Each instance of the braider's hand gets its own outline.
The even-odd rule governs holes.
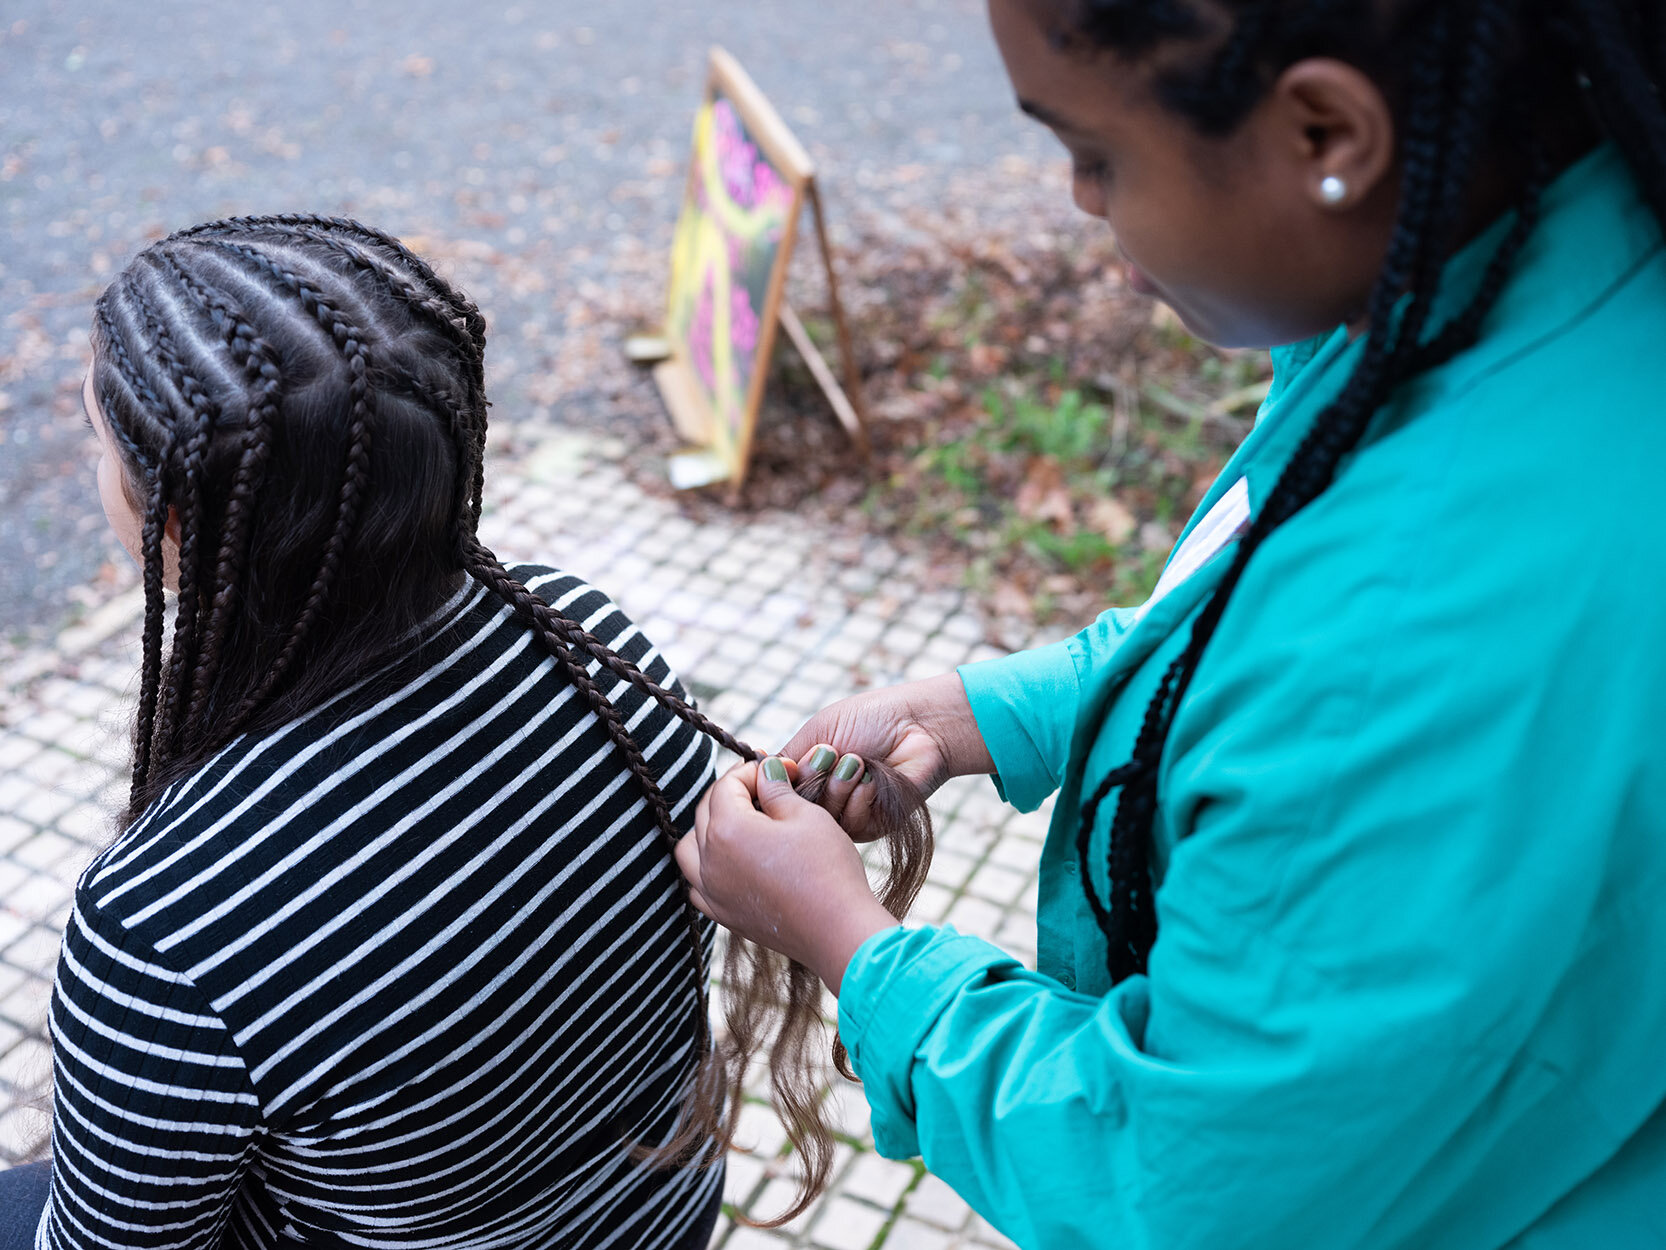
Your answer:
[[[859,852],[831,814],[793,792],[791,764],[775,757],[761,763],[741,763],[713,785],[699,805],[694,832],[682,838],[676,849],[677,864],[689,881],[694,906],[739,935],[773,949],[809,967],[837,994],[850,958],[869,935],[898,924],[872,893]]]
[[[881,832],[872,820],[876,787],[861,784],[865,760],[888,764],[928,797],[951,776],[993,771],[993,764],[977,728],[959,675],[950,672],[942,676],[861,694],[834,704],[811,718],[781,753],[808,772],[833,771],[821,802],[854,841],[869,841]]]

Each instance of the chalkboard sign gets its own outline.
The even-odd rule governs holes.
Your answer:
[[[682,463],[686,485],[726,480],[738,485],[744,476],[778,324],[785,327],[844,423],[865,447],[861,418],[783,298],[787,272],[806,200],[812,205],[830,282],[830,296],[849,378],[853,378],[849,337],[838,302],[813,166],[807,154],[744,70],[722,49],[712,51],[707,91],[695,123],[691,168],[673,250],[665,336],[668,357],[654,373],[680,434],[700,450]]]

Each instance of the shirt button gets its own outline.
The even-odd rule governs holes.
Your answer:
[[[1074,990],[1075,986],[1075,979],[1072,973],[1065,972],[1059,978],[1060,983],[1066,990]]]

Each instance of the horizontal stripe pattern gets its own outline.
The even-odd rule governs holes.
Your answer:
[[[335,1246],[475,1250],[545,1247],[672,1248],[715,1198],[722,1170],[656,1170],[631,1158],[629,1144],[669,1133],[693,1062],[696,986],[680,882],[641,791],[593,710],[508,607],[472,581],[431,622],[396,682],[374,676],[279,732],[234,743],[166,794],[83,874],[64,941],[51,1013],[56,1085],[53,1192],[38,1244],[50,1248]],[[710,742],[594,662],[587,666],[642,748],[683,830],[712,774]],[[602,593],[565,574],[532,567],[512,571],[541,596],[680,694],[665,660]]]

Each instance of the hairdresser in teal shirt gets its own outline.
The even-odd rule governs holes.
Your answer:
[[[1040,866],[1038,969],[947,927],[899,927],[874,904],[844,831],[862,834],[869,790],[841,776],[824,811],[793,795],[782,760],[744,766],[717,785],[679,856],[704,910],[811,965],[840,997],[839,1026],[870,1102],[879,1151],[923,1160],[1019,1246],[1583,1250],[1666,1246],[1666,514],[1666,260],[1658,214],[1641,189],[1666,175],[1621,110],[1659,111],[1659,96],[1595,100],[1621,144],[1584,122],[1520,134],[1523,164],[1457,179],[1455,162],[1505,124],[1490,100],[1555,64],[1567,72],[1539,92],[1564,120],[1587,106],[1573,70],[1618,51],[1578,24],[1485,73],[1452,49],[1475,49],[1500,6],[1453,3],[1406,16],[1396,61],[1441,88],[1394,111],[1373,78],[1339,55],[1284,63],[1236,136],[1288,176],[1264,129],[1332,127],[1304,151],[1319,230],[1342,225],[1384,190],[1393,229],[1370,258],[1370,297],[1343,327],[1275,349],[1276,382],[1254,430],[1202,503],[1148,605],[1110,612],[1070,641],[838,705],[814,719],[783,754],[802,769],[816,744],[890,763],[928,789],[952,774],[990,770],[1007,801],[1027,811],[1058,795]],[[1143,44],[1125,27],[1021,0],[994,0],[995,31],[1024,107],[1053,126],[1077,157],[1077,201],[1114,223],[1138,273],[1201,332],[1236,342],[1250,308],[1272,325],[1318,291],[1222,268],[1171,167],[1168,223],[1140,217],[1162,161],[1229,160],[1223,151],[1154,150],[1177,109],[1204,107],[1172,82],[1159,103],[1136,105]],[[1445,264],[1428,262],[1442,212],[1461,245]],[[1310,260],[1291,237],[1276,259],[1298,269]],[[1228,54],[1175,46],[1162,64]],[[1251,225],[1217,220],[1239,250]],[[1373,153],[1373,125],[1405,137]],[[1096,98],[1094,81],[1136,77]]]

